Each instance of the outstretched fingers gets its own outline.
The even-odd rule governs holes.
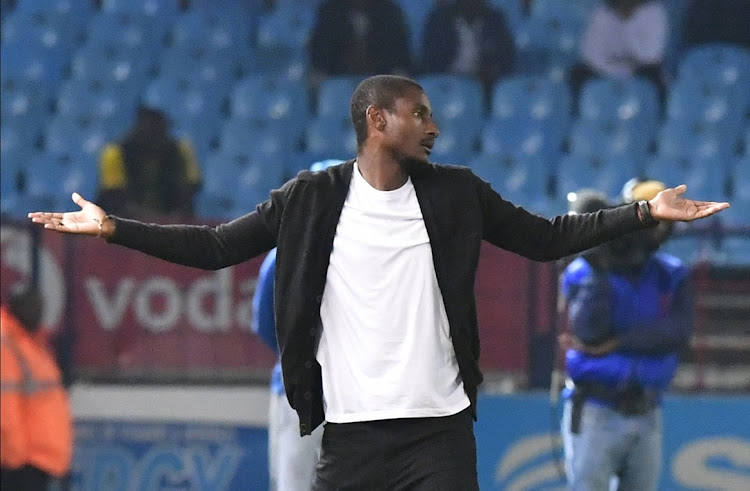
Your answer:
[[[702,218],[707,217],[713,214],[730,207],[730,204],[727,202],[711,202],[699,201],[693,203],[696,207],[696,218]]]

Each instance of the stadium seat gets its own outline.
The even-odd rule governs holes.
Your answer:
[[[474,153],[478,150],[478,143],[477,136],[466,130],[462,124],[456,121],[440,125],[440,132],[439,137],[435,140],[430,157],[430,161],[443,164],[449,164],[466,165],[467,161],[472,158]]]
[[[750,98],[747,94],[747,88],[750,81],[750,53],[747,49],[740,46],[725,44],[705,44],[689,48],[683,55],[679,63],[677,76],[678,80],[698,79],[707,81],[711,81],[724,86],[733,91],[744,92],[746,97],[745,101],[750,104]]]
[[[570,192],[585,188],[591,188],[596,189],[612,197],[618,196],[625,182],[638,174],[633,164],[633,159],[626,155],[617,155],[603,156],[570,154],[563,157],[559,163],[556,177],[557,183],[557,194],[563,196]]]
[[[541,199],[546,199],[549,177],[549,169],[546,161],[536,156],[525,156],[497,155],[481,153],[471,159],[468,163],[472,170],[481,178],[490,183],[492,187],[506,199],[511,201],[518,205],[527,206],[537,202]]]
[[[270,161],[274,160],[283,162],[288,154],[295,148],[294,139],[298,136],[289,133],[283,125],[276,121],[256,119],[244,119],[230,118],[223,122],[219,135],[219,148],[222,153],[244,153],[262,156]]]
[[[550,160],[557,159],[562,150],[563,141],[558,136],[552,121],[544,121],[529,119],[508,119],[490,118],[485,123],[481,132],[481,152],[491,154],[523,156],[538,156]]]
[[[717,156],[694,156],[688,159],[679,159],[656,156],[648,161],[645,168],[645,174],[654,179],[660,180],[670,187],[678,185],[683,183],[687,185],[691,196],[696,199],[707,200],[724,200],[727,196],[727,162]]]
[[[740,138],[744,115],[744,102],[740,100],[739,92],[729,91],[714,82],[684,80],[680,80],[670,88],[667,103],[667,119],[700,123],[716,128],[724,138],[734,140]],[[746,89],[750,86],[749,80]]]
[[[649,150],[652,143],[650,139],[652,135],[634,127],[619,126],[613,123],[579,119],[574,122],[569,139],[570,153],[586,156],[597,157],[603,157],[623,155],[632,157],[635,170],[639,169]]]
[[[94,196],[97,186],[97,172],[92,165],[92,161],[77,157],[73,158],[43,152],[35,155],[30,161],[25,171],[26,181],[25,196],[29,203],[33,203],[37,209],[73,210],[75,206],[70,197],[73,192],[78,192],[85,196]]]
[[[598,78],[589,80],[582,88],[580,98],[580,118],[583,119],[622,125],[643,133],[653,133],[659,121],[659,97],[657,88],[648,80],[638,77],[632,78]]]
[[[568,69],[577,58],[578,38],[578,28],[569,20],[564,17],[542,17],[530,16],[514,30],[514,34],[517,51],[516,62],[516,73],[529,76],[539,76],[544,77],[557,84],[564,83],[567,75]]]
[[[319,86],[316,98],[316,115],[321,116],[350,117],[350,97],[354,90],[364,77],[360,76],[337,76],[327,78],[322,81]]]
[[[348,159],[355,157],[357,150],[357,145],[355,131],[349,118],[343,118],[328,116],[319,116],[312,119],[308,124],[305,131],[305,152],[311,162],[326,158]]]
[[[704,122],[697,122],[686,120],[666,120],[657,131],[657,145],[656,152],[659,156],[681,159],[688,159],[695,155],[706,157],[718,155],[728,159],[733,152],[733,143],[723,135],[721,130]]]
[[[282,46],[296,52],[306,49],[315,21],[315,10],[308,6],[302,7],[281,3],[269,12],[259,16],[255,44],[262,49]]]
[[[253,210],[257,204],[267,199],[270,190],[282,185],[283,169],[283,161],[271,160],[255,151],[238,148],[228,148],[212,154],[208,157],[204,166],[204,184],[197,203],[198,213],[204,216],[213,215],[217,218],[233,218]]]
[[[492,92],[492,105],[491,116],[503,119],[508,117],[519,121],[525,119],[555,121],[556,137],[562,138],[567,133],[570,120],[570,96],[569,89],[565,86],[554,82],[542,76],[512,76],[497,82],[494,86]]]
[[[739,159],[732,167],[731,171],[732,193],[733,199],[746,201],[750,202],[750,154]]]
[[[417,78],[417,82],[421,85],[431,101],[433,109],[433,118],[439,126],[443,124],[460,124],[467,131],[478,137],[486,111],[485,108],[483,88],[476,79],[465,76],[449,74],[426,74]]]
[[[257,118],[278,121],[286,126],[290,132],[301,135],[309,118],[310,105],[306,88],[297,83],[293,83],[282,77],[270,74],[257,74],[244,77],[233,88],[230,95],[230,113],[233,118],[253,119]]]

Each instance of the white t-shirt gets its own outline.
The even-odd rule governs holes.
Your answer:
[[[604,75],[624,77],[632,75],[637,65],[652,64],[662,61],[668,40],[669,28],[667,12],[659,1],[643,3],[629,18],[624,19],[609,7],[603,5],[596,8],[593,12],[582,38],[580,50],[584,61]]]
[[[322,368],[325,416],[327,421],[337,423],[416,417],[448,416],[459,412],[470,405],[460,377],[442,296],[437,283],[429,240],[412,181],[393,191],[379,191],[367,184],[355,163],[352,180],[336,231],[321,307],[322,332],[319,342],[316,357]]]

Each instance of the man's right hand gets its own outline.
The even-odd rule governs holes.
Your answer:
[[[79,193],[72,193],[72,200],[82,209],[74,212],[32,212],[27,215],[34,223],[38,223],[43,225],[45,229],[53,230],[58,232],[98,236],[106,239],[112,236],[114,232],[114,222],[108,219],[105,211],[97,205],[84,199]]]

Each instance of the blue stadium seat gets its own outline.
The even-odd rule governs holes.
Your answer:
[[[136,18],[103,12],[94,16],[88,25],[85,45],[93,54],[106,58],[114,57],[127,59],[148,67],[161,50],[161,39],[157,39],[147,24],[142,22],[140,17]]]
[[[269,161],[283,162],[294,147],[296,135],[289,133],[283,125],[276,121],[256,119],[244,119],[230,118],[223,122],[219,135],[219,147],[222,154],[231,152],[262,156]]]
[[[695,156],[686,160],[657,156],[647,162],[645,174],[652,178],[662,181],[669,187],[675,186],[683,183],[687,185],[692,198],[705,200],[722,200],[727,198],[727,179],[728,171],[726,162],[719,156],[704,157]]]
[[[102,0],[101,13],[105,14],[113,14],[123,17],[127,17],[134,22],[147,25],[150,31],[153,35],[153,41],[160,40],[167,32],[169,28],[179,16],[179,2],[175,1],[147,0]]]
[[[327,116],[319,116],[312,119],[308,124],[305,131],[305,151],[310,161],[314,161],[327,158],[349,159],[356,155],[357,149],[356,134],[349,118],[342,118]]]
[[[364,77],[358,76],[337,76],[327,78],[322,81],[319,86],[316,98],[316,114],[320,116],[350,117],[350,97],[354,90]]]
[[[219,84],[215,86],[205,85],[196,80],[191,81],[183,79],[176,80],[165,77],[158,77],[151,80],[144,90],[142,100],[145,105],[161,110],[174,122],[179,124],[180,121],[201,118],[205,124],[215,124],[221,119],[223,106],[228,95],[223,84]]]
[[[567,133],[570,122],[570,110],[571,106],[569,89],[562,84],[558,84],[544,77],[538,76],[512,76],[497,82],[492,91],[492,105],[491,116],[498,118],[511,118],[518,121],[527,119],[547,121],[554,121],[556,130],[556,137],[564,137]]]
[[[651,139],[652,135],[634,127],[619,126],[611,123],[580,119],[574,122],[569,139],[570,153],[586,156],[603,157],[623,155],[631,157],[634,165],[632,168],[637,171],[646,157],[652,143]]]
[[[44,135],[44,149],[47,154],[61,156],[66,156],[70,159],[95,159],[103,146],[108,142],[119,136],[99,126],[90,126],[82,128],[72,124],[65,115],[56,115],[47,124]]]
[[[480,153],[468,162],[473,172],[486,181],[507,200],[511,201],[518,205],[527,207],[542,200],[546,199],[549,176],[549,169],[546,161],[536,156],[525,156],[497,155]]]
[[[204,166],[204,184],[198,200],[198,213],[204,216],[215,215],[216,218],[232,218],[253,210],[257,204],[267,199],[270,190],[281,185],[284,171],[282,162],[269,159],[252,150],[236,148],[229,148],[212,154],[208,157]]]
[[[431,101],[433,112],[433,118],[439,126],[443,124],[459,124],[464,127],[465,131],[470,132],[475,137],[479,135],[486,111],[485,112],[484,94],[482,86],[476,79],[466,76],[450,74],[426,74],[416,78]]]
[[[97,186],[96,168],[91,165],[93,161],[75,157],[76,158],[63,157],[45,152],[34,155],[25,171],[26,181],[26,189],[25,194],[29,204],[33,203],[37,209],[73,210],[75,206],[70,197],[73,192],[78,192],[85,196],[94,196]]]
[[[667,119],[699,123],[716,128],[720,132],[722,137],[733,142],[738,141],[740,137],[745,115],[744,103],[738,96],[739,92],[732,92],[713,82],[685,80],[680,80],[670,88],[667,103]],[[750,91],[750,79],[744,92],[745,98]]]
[[[300,51],[306,49],[315,21],[315,10],[308,6],[302,7],[283,3],[278,5],[271,11],[261,16],[258,20],[257,32],[255,40],[258,47],[265,48],[283,47],[295,51]]]
[[[750,84],[750,53],[747,49],[740,46],[725,44],[705,44],[689,48],[683,55],[679,62],[677,76],[678,80],[696,80],[709,82],[718,86],[722,86],[729,91],[735,93],[742,98],[745,111],[750,110],[750,95],[747,88]]]
[[[738,197],[730,199],[731,205],[729,208],[722,211],[718,216],[724,230],[729,231],[735,228],[742,227],[746,228],[750,226],[750,197]]]
[[[310,105],[305,87],[297,83],[293,83],[283,78],[269,74],[256,74],[245,77],[234,86],[230,95],[230,113],[234,118],[253,119],[257,118],[278,121],[284,124],[292,133],[301,134],[308,120],[310,111]]]
[[[466,165],[466,163],[478,149],[478,145],[477,136],[466,130],[462,123],[455,121],[440,125],[440,132],[439,137],[435,140],[430,157],[430,161],[445,164],[451,164]]]
[[[158,77],[180,81],[187,81],[191,84],[201,84],[206,87],[224,94],[228,93],[231,89],[239,72],[239,66],[234,55],[230,54],[228,50],[214,52],[210,53],[202,50],[194,50],[182,45],[167,47],[162,53],[158,63]]]
[[[656,153],[661,156],[680,159],[688,159],[695,155],[706,157],[717,155],[727,158],[733,153],[733,144],[729,139],[725,138],[722,131],[714,126],[701,122],[696,122],[685,120],[666,120],[657,131],[657,146]]]
[[[554,17],[530,16],[514,30],[514,34],[517,51],[516,64],[516,72],[523,75],[544,77],[555,83],[564,83],[567,75],[568,69],[577,58],[579,30],[572,20],[565,17]]]
[[[554,122],[528,119],[506,119],[490,118],[484,124],[481,134],[481,149],[482,153],[522,156],[520,155],[537,156],[551,160],[557,159],[561,153],[563,142],[554,127]]]
[[[633,159],[626,155],[606,156],[599,156],[570,154],[563,157],[559,163],[557,174],[557,194],[563,196],[570,192],[585,188],[591,188],[596,189],[612,197],[618,196],[625,182],[638,174],[633,164]]]
[[[750,202],[750,154],[741,158],[733,165],[731,170],[732,194],[734,200],[741,200]]]
[[[659,97],[657,88],[648,80],[638,77],[631,78],[598,78],[589,80],[582,88],[580,98],[580,118],[626,126],[642,133],[650,133],[654,132],[659,121]]]

